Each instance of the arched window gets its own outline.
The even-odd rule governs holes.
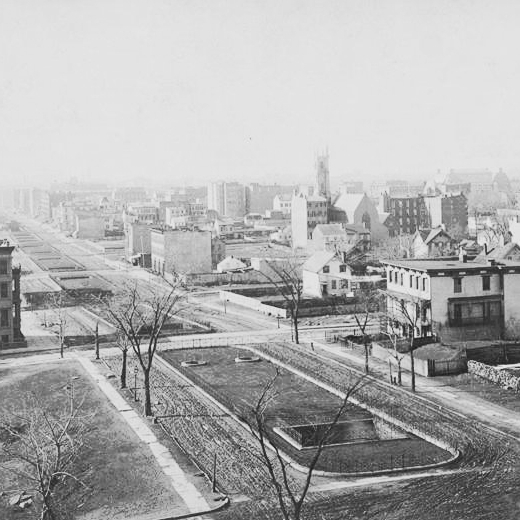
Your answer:
[[[371,219],[369,214],[367,213],[369,212],[365,212],[362,217],[362,224],[364,228],[370,230],[371,228]]]

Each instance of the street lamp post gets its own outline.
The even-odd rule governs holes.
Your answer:
[[[138,401],[137,396],[137,382],[138,366],[134,367],[134,401],[136,402]]]

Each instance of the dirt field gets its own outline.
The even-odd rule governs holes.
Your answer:
[[[74,382],[75,396],[79,401],[83,395],[85,399],[82,410],[88,418],[90,430],[87,436],[87,445],[75,469],[89,487],[89,491],[79,505],[76,500],[79,495],[72,493],[67,503],[68,508],[75,512],[74,517],[85,520],[104,519],[122,520],[130,517],[149,518],[182,514],[188,512],[183,502],[175,492],[149,450],[139,439],[79,365],[71,361],[42,365],[32,365],[21,368],[0,370],[0,380],[1,408],[8,409],[19,407],[24,395],[34,392],[46,408],[53,409],[64,404],[62,399],[68,399],[64,387],[71,377],[78,377]],[[25,520],[33,517],[30,509],[24,512],[10,507],[7,502],[14,493],[27,490],[27,482],[0,468],[0,519],[5,520]],[[4,454],[2,462],[6,462]]]
[[[181,362],[194,357],[206,361],[208,365],[184,370],[185,374],[226,405],[237,408],[240,413],[246,413],[255,405],[265,386],[276,374],[276,369],[272,364],[266,361],[238,364],[233,361],[238,352],[232,348],[210,348],[212,349],[174,351],[164,352],[161,356],[178,369]],[[449,458],[449,454],[431,444],[413,436],[407,439],[391,439],[383,441],[365,442],[326,447],[318,464],[318,469],[336,472],[372,471],[399,467],[403,465],[414,466],[437,462]],[[276,397],[272,401],[267,413],[267,426],[271,427],[326,422],[331,419],[342,402],[339,398],[309,382],[285,370],[281,370],[275,384]],[[306,465],[314,453],[314,449],[298,450],[278,436],[274,435],[281,448],[302,464]],[[341,421],[371,418],[370,414],[357,406],[349,405]]]

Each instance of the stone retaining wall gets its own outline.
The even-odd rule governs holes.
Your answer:
[[[505,370],[501,370],[489,365],[468,359],[468,373],[471,373],[488,380],[506,389],[512,389],[517,392],[520,391],[520,377],[511,374]]]

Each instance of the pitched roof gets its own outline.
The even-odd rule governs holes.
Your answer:
[[[356,210],[366,196],[365,194],[358,194],[342,193],[338,198],[335,203],[336,207],[346,212],[348,220],[354,220],[354,214]]]
[[[449,238],[451,238],[442,227],[438,227],[433,229],[432,229],[428,235],[425,241],[426,244],[428,244],[432,241],[438,236],[442,234],[446,235]]]
[[[316,231],[320,231],[322,235],[345,235],[345,231],[344,230],[341,226],[340,224],[318,224],[315,228],[313,232],[313,233]]]
[[[370,234],[370,230],[358,224],[348,224],[344,226],[344,228],[347,232],[350,231],[360,234]]]
[[[442,234],[446,235],[447,237],[451,239],[447,232],[440,226],[432,229],[423,229],[417,230],[415,235],[420,235],[422,239],[425,244],[429,244],[431,242],[437,237]]]
[[[318,251],[309,258],[305,262],[302,267],[302,271],[319,272],[323,267],[325,265],[336,256],[336,252],[326,251]]]
[[[479,183],[487,183],[491,184],[493,181],[494,174],[487,169],[477,169],[473,170],[459,169],[452,169],[446,177],[445,182],[447,184]]]
[[[507,257],[515,252],[520,252],[520,247],[516,242],[511,242],[503,246],[495,248],[485,256],[486,259],[490,259],[501,260],[507,259]]]

